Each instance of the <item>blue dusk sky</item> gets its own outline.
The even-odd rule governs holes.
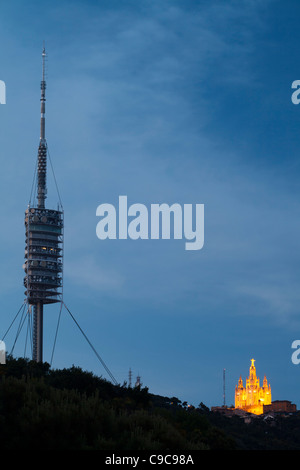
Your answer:
[[[23,269],[25,240],[24,213],[29,201],[39,142],[41,55],[44,40],[47,49],[46,135],[49,151],[65,213],[64,301],[118,382],[128,381],[129,368],[152,393],[178,398],[194,405],[202,402],[209,407],[223,404],[223,370],[226,369],[226,405],[234,404],[234,389],[241,374],[244,381],[249,374],[250,360],[254,358],[260,382],[265,374],[271,385],[273,400],[287,399],[300,406],[299,385],[300,366],[292,363],[292,342],[300,337],[300,107],[292,103],[292,81],[300,79],[300,3],[296,1],[240,0],[219,1],[177,0],[21,1],[1,1],[0,10],[0,79],[6,83],[6,105],[0,105],[0,192],[2,201],[0,321],[2,334],[6,331],[24,300]],[[205,240],[203,250],[185,251],[184,240],[99,240],[96,235],[96,208],[103,203],[111,203],[117,208],[119,195],[126,195],[129,204],[140,203],[148,207],[153,203],[205,204]],[[63,310],[52,365],[56,368],[77,366],[109,379],[103,367],[67,311]],[[44,360],[50,362],[59,311],[58,304],[44,308]],[[56,208],[57,193],[49,164],[47,208]],[[12,328],[5,339],[7,350],[11,350],[17,329]],[[20,338],[13,354],[23,357],[25,339]]]

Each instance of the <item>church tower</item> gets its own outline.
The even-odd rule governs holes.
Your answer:
[[[255,360],[251,358],[251,363],[249,372],[249,376],[246,380],[246,387],[243,386],[243,382],[241,376],[239,379],[238,384],[235,389],[235,409],[242,409],[250,413],[256,414],[258,415],[263,413],[263,405],[271,404],[271,387],[268,383],[265,375],[263,381],[263,385],[261,388],[259,379],[256,374],[256,368],[254,364]]]

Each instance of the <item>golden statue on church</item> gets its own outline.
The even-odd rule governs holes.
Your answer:
[[[239,379],[238,384],[235,389],[235,408],[241,409],[251,413],[259,415],[263,413],[263,405],[267,405],[271,404],[271,387],[267,381],[266,376],[264,376],[263,385],[261,388],[260,385],[259,379],[256,375],[256,369],[254,365],[254,359],[251,359],[251,363],[249,376],[246,380],[246,385],[244,388],[242,378]]]

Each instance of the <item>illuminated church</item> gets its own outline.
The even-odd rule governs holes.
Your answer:
[[[271,405],[271,387],[267,381],[266,376],[264,376],[263,385],[261,388],[260,385],[259,379],[256,375],[256,369],[254,365],[254,359],[251,359],[251,363],[249,376],[246,380],[246,385],[244,388],[242,378],[240,377],[238,384],[235,389],[235,408],[242,409],[250,413],[256,414],[258,415],[263,413],[263,405]]]

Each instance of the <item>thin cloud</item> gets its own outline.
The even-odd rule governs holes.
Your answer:
[[[64,274],[68,280],[72,281],[74,284],[82,286],[84,292],[86,289],[101,293],[102,291],[116,293],[123,286],[124,280],[120,274],[114,271],[114,269],[110,267],[100,267],[92,255],[79,256],[75,261],[68,262],[64,271]]]

